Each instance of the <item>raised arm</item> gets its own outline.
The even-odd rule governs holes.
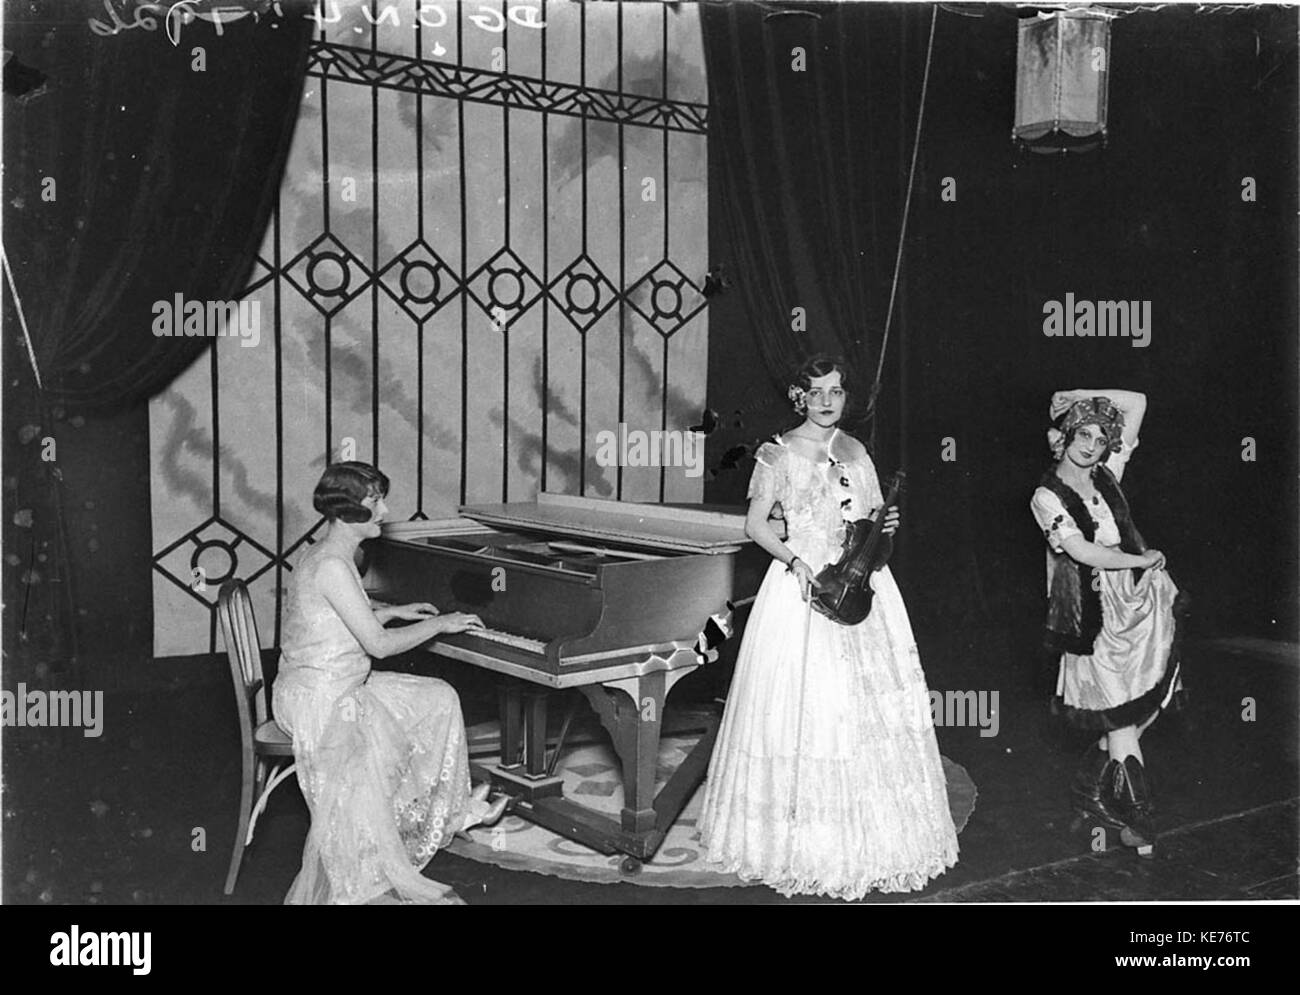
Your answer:
[[[1126,448],[1132,448],[1138,440],[1147,405],[1147,399],[1144,393],[1120,389],[1076,389],[1056,392],[1052,397],[1049,412],[1051,419],[1055,420],[1077,401],[1098,396],[1106,397],[1123,413],[1125,425],[1122,436]]]

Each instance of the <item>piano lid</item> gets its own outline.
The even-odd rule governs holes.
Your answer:
[[[723,513],[684,507],[605,500],[542,492],[535,502],[464,506],[459,510],[462,516],[487,524],[531,531],[690,553],[730,553],[750,541],[744,533],[745,514],[741,513]]]

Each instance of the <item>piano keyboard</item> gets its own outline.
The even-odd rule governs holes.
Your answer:
[[[466,629],[466,634],[534,653],[541,654],[545,652],[546,642],[487,628],[479,629]]]

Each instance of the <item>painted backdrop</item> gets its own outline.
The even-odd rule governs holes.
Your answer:
[[[603,431],[683,429],[700,421],[706,383],[708,335],[700,288],[707,268],[706,89],[698,15],[693,5],[379,1],[351,4],[322,1],[300,117],[278,204],[244,300],[260,324],[257,336],[225,337],[150,404],[156,656],[219,650],[214,607],[219,584],[230,575],[249,580],[265,646],[279,641],[280,607],[289,572],[322,523],[309,503],[313,486],[329,457],[376,461],[391,478],[393,518],[450,516],[464,503],[530,500],[539,489],[638,501],[699,501],[703,480],[685,468],[609,466],[597,458]]]

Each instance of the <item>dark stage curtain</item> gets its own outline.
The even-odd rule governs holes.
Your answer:
[[[102,5],[23,3],[5,4],[5,47],[13,53],[4,66],[4,246],[28,325],[46,400],[83,408],[120,409],[142,401],[166,385],[211,343],[209,339],[154,337],[152,304],[180,293],[188,300],[232,300],[246,283],[274,204],[301,97],[312,21],[283,4],[286,16],[247,17],[222,25],[222,35],[206,20],[195,20],[181,29],[178,46],[171,45],[160,16],[153,27],[128,27],[105,37],[92,31],[87,18],[115,27]],[[118,5],[128,26],[137,23],[137,7]]]
[[[200,18],[183,26],[177,47],[169,41],[163,21],[136,4],[5,3],[3,248],[14,281],[3,280],[5,386],[4,590],[5,646],[20,678],[41,682],[80,673],[79,648],[110,656],[124,645],[107,645],[94,633],[106,611],[128,619],[119,643],[147,641],[149,587],[147,401],[212,343],[209,338],[155,337],[152,304],[159,300],[234,300],[246,284],[276,200],[304,82],[311,25],[302,3],[282,2],[283,17],[266,11],[217,26]],[[105,553],[116,554],[117,579],[110,586],[94,582]],[[145,544],[127,556],[118,537],[131,529]],[[30,334],[30,351],[19,320],[18,300]],[[98,20],[110,34],[95,33],[88,20]],[[67,493],[84,496],[72,508]]]
[[[863,387],[873,379],[883,332],[903,204],[918,94],[907,90],[918,41],[924,45],[924,26],[912,24],[931,10],[870,9],[874,4],[827,3],[781,9],[767,4],[708,4],[701,7],[710,92],[711,226],[711,242],[721,250],[710,262],[723,265],[731,291],[740,297],[752,337],[774,387],[785,385],[790,368],[810,351],[840,353],[857,370]],[[798,306],[806,311],[807,331],[795,330],[791,312]],[[796,69],[796,47],[804,50],[805,69]]]

